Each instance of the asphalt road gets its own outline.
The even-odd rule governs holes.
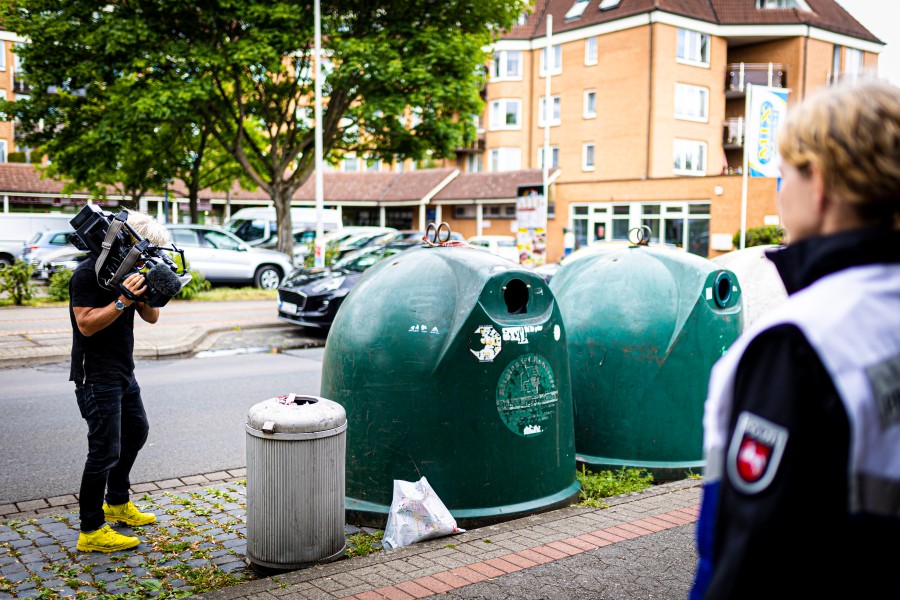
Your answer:
[[[274,396],[289,393],[319,395],[323,348],[287,351],[283,353],[240,353],[240,347],[216,349],[200,358],[144,361],[137,362],[136,372],[151,425],[148,441],[132,471],[132,483],[148,482],[242,467],[246,464],[244,419],[250,406]],[[0,504],[77,493],[87,447],[85,425],[79,414],[72,385],[68,380],[68,364],[59,363],[37,367],[5,369],[0,394],[0,407],[3,417],[0,427]]]

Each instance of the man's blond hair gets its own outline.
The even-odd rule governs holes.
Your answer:
[[[788,115],[779,134],[779,149],[782,160],[804,173],[808,173],[810,166],[815,166],[822,175],[826,190],[838,193],[867,221],[900,226],[900,88],[884,81],[868,81],[863,83],[839,85],[821,90],[788,111]]]
[[[148,240],[154,245],[159,246],[168,246],[170,243],[170,237],[168,229],[152,217],[142,212],[134,211],[129,209],[127,219],[128,225],[132,227],[139,235]]]

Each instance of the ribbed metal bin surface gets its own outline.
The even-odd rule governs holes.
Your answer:
[[[281,433],[261,431],[248,424],[246,428],[247,486],[247,558],[256,565],[277,569],[293,569],[341,558],[345,548],[345,484],[346,424],[345,420],[340,426],[321,431]]]

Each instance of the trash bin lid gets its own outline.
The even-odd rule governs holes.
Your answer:
[[[283,434],[338,433],[346,428],[346,412],[340,404],[322,397],[292,394],[274,397],[254,405],[248,412],[246,424],[248,428],[268,434]]]

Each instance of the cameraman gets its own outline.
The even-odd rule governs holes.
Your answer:
[[[107,520],[134,526],[146,525],[157,520],[154,514],[140,512],[129,499],[129,475],[138,453],[146,441],[149,427],[138,384],[134,376],[133,350],[134,346],[133,326],[135,313],[148,323],[156,323],[159,318],[159,309],[129,298],[118,290],[107,290],[98,283],[95,271],[96,257],[92,256],[77,267],[70,281],[70,317],[73,328],[73,341],[70,380],[75,382],[78,407],[88,426],[88,454],[83,473],[79,495],[81,531],[77,543],[78,551],[112,552],[132,548],[139,544],[139,538],[120,534],[105,524]],[[127,222],[135,231],[154,245],[163,246],[169,243],[169,231],[151,217],[140,212],[128,211]],[[138,300],[147,289],[143,274],[131,273],[121,283]]]

